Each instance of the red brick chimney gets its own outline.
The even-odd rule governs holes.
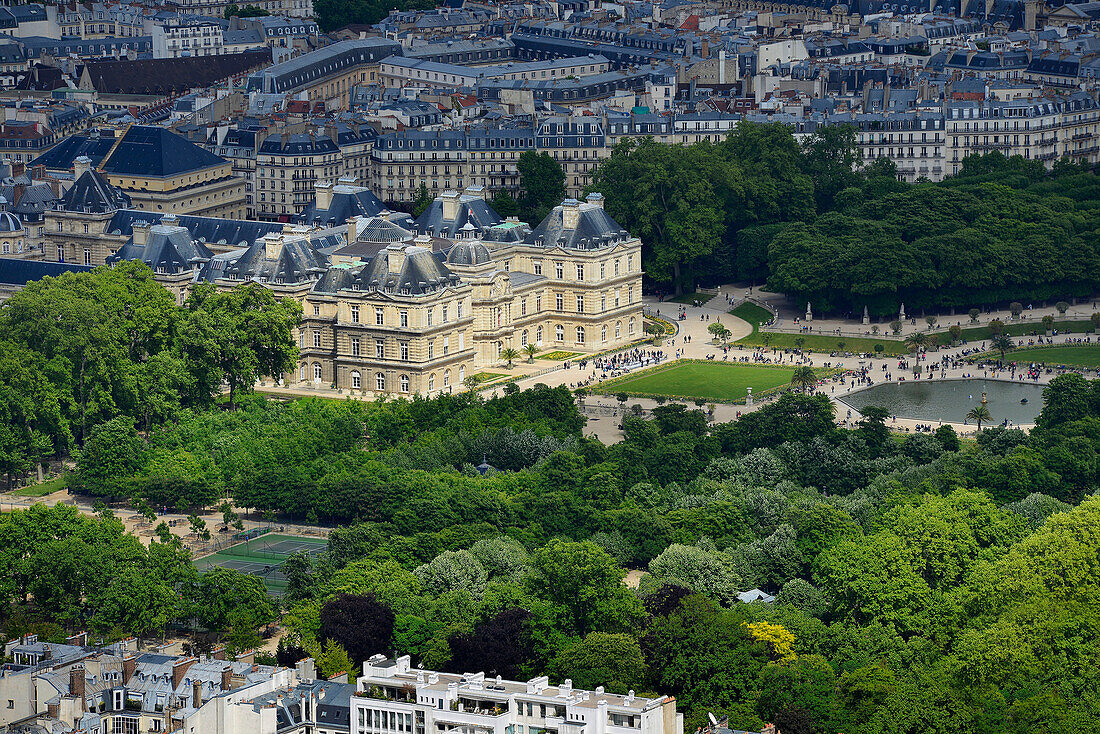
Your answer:
[[[196,661],[194,657],[178,661],[173,664],[172,673],[172,685],[174,690],[177,690],[180,686],[186,673],[189,669]]]
[[[133,655],[126,655],[122,661],[122,680],[124,685],[128,684],[136,669],[136,657]]]
[[[232,666],[228,664],[221,672],[221,691],[227,691],[231,690]]]
[[[70,671],[70,694],[78,699],[82,709],[85,701],[86,691],[86,684],[85,669],[81,666],[74,666]]]
[[[218,660],[226,660],[226,648],[223,646],[219,646],[212,651],[212,655],[213,659]]]

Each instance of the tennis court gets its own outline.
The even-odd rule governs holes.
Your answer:
[[[327,547],[327,540],[275,534],[267,534],[194,561],[196,568],[201,571],[216,566],[235,570],[260,577],[271,594],[281,594],[286,586],[286,578],[281,569],[282,563],[290,556],[300,552],[306,552],[312,556],[324,552]]]

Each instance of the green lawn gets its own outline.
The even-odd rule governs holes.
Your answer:
[[[795,368],[774,366],[763,366],[692,360],[657,367],[605,382],[597,388],[598,392],[612,395],[622,392],[637,396],[664,396],[678,398],[699,398],[719,402],[740,402],[745,399],[748,387],[752,387],[755,395],[759,395],[766,390],[789,384]]]
[[[692,306],[696,300],[705,305],[710,299],[714,298],[716,294],[699,293],[697,292],[682,295],[672,298],[664,299],[664,303],[672,302]]]
[[[859,352],[876,354],[875,345],[880,343],[884,348],[881,355],[898,355],[908,353],[903,341],[892,339],[864,337],[838,337],[834,336],[797,333],[793,334],[762,332],[754,330],[753,334],[736,342],[748,346],[765,346],[764,335],[770,336],[767,346],[782,348],[797,348],[801,342],[801,348],[815,352],[827,354],[834,351]]]
[[[1019,362],[1036,362],[1051,365],[1062,365],[1092,368],[1100,367],[1100,344],[1087,344],[1078,346],[1060,346],[1028,347],[1017,349],[1007,353],[1005,360]],[[988,355],[999,357],[999,352]]]
[[[65,486],[65,481],[63,476],[58,476],[39,484],[32,485],[15,490],[11,494],[15,496],[30,497],[42,497],[53,493],[61,489]]]
[[[1005,332],[1011,336],[1037,335],[1045,332],[1041,321],[1036,319],[1021,323],[1006,323]],[[1052,328],[1056,329],[1061,333],[1084,333],[1092,330],[1092,322],[1088,320],[1068,321],[1054,321]],[[993,337],[987,325],[978,327],[963,327],[961,337],[969,342],[986,340]],[[939,335],[948,342],[951,338],[944,333]]]
[[[480,384],[482,384],[508,376],[504,373],[480,372],[472,375],[475,380]]]
[[[729,313],[751,324],[756,329],[760,324],[765,323],[772,319],[773,315],[769,310],[753,303],[749,302],[745,302],[730,311]]]

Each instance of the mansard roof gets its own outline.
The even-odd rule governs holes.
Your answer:
[[[604,248],[631,239],[631,235],[609,216],[598,203],[584,203],[568,198],[560,205],[556,206],[544,220],[528,235],[526,242],[531,244],[569,249],[592,250]]]
[[[129,196],[115,187],[111,186],[98,171],[91,169],[82,174],[78,180],[61,197],[60,204],[63,211],[76,212],[105,213],[129,207],[131,203]]]

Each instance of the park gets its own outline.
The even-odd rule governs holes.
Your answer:
[[[749,388],[758,396],[782,386],[789,385],[797,367],[747,365],[701,360],[682,360],[677,362],[607,381],[600,386],[599,391],[609,394],[625,393],[634,396],[661,396],[673,398],[701,399],[714,402],[744,402]]]

